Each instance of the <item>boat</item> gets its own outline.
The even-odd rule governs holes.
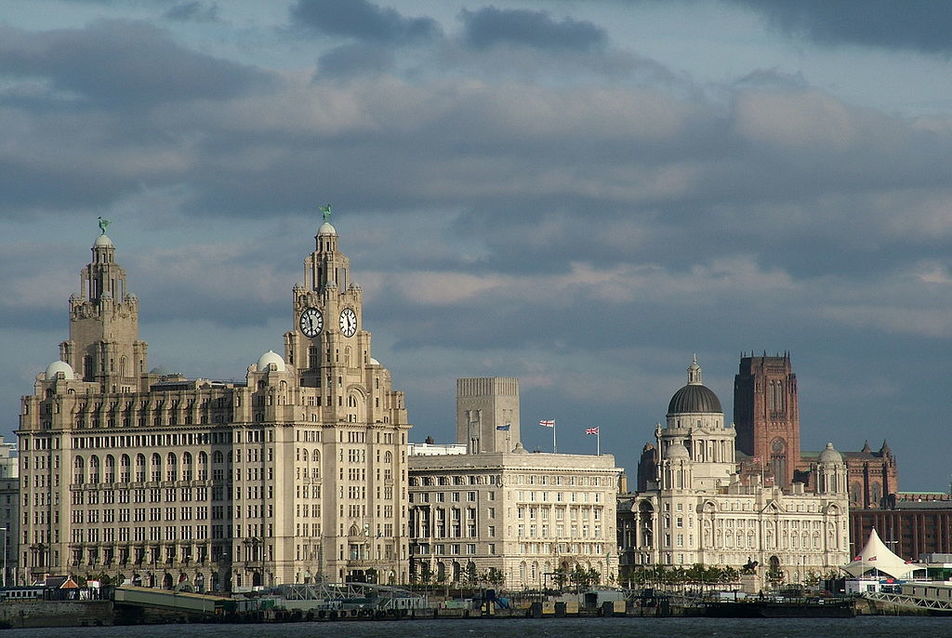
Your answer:
[[[734,601],[713,601],[704,603],[704,615],[708,617],[731,618],[847,618],[854,617],[856,613],[853,601],[848,599],[822,599],[778,600],[750,599]]]

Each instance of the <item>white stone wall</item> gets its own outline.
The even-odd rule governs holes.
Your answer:
[[[620,471],[611,455],[511,454],[500,453],[437,457],[410,457],[410,489],[413,526],[411,530],[414,567],[417,577],[428,569],[433,583],[442,572],[450,582],[457,573],[464,575],[470,560],[480,576],[492,568],[503,572],[505,588],[539,588],[553,584],[552,573],[564,564],[570,568],[577,564],[599,571],[605,584],[617,580],[616,515],[617,482]],[[453,528],[454,510],[459,511],[460,528]]]

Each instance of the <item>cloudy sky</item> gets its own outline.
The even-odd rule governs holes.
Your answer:
[[[534,425],[539,418],[557,418],[561,451],[593,452],[585,427],[601,426],[602,447],[631,469],[695,352],[731,419],[733,378],[741,351],[791,351],[799,381],[803,448],[880,446],[886,438],[898,457],[903,490],[945,490],[952,474],[949,387],[952,374],[952,5],[945,3],[715,0],[569,1],[167,0],[0,0],[0,352],[0,422],[8,435],[16,426],[18,402],[67,336],[67,305],[103,215],[142,307],[141,334],[150,344],[150,363],[197,376],[238,379],[263,350],[279,350],[290,323],[290,293],[327,201],[366,299],[365,327],[374,332],[374,352],[407,393],[414,438],[452,439],[455,379],[460,376],[515,376],[521,379],[524,441],[530,449],[549,449],[549,433]]]

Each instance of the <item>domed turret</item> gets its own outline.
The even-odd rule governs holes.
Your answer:
[[[833,447],[832,443],[827,443],[825,448],[818,457],[817,478],[817,494],[845,494],[847,489],[846,468],[841,454]]]
[[[831,442],[828,442],[824,450],[821,451],[818,459],[820,463],[843,463],[842,455],[836,450]]]
[[[94,243],[94,247],[115,247],[112,241],[106,234],[100,234],[96,239]]]
[[[73,369],[69,364],[63,361],[55,361],[50,363],[45,372],[45,377],[47,381],[55,380],[60,372],[63,374],[63,378],[67,380],[73,380],[75,376]]]
[[[668,408],[668,416],[676,414],[714,413],[723,413],[721,404],[715,393],[701,383],[702,373],[695,356],[688,370],[688,384],[677,391],[670,400]]]
[[[689,460],[690,458],[690,454],[682,441],[675,441],[669,445],[665,453],[664,458],[670,460],[682,459]]]
[[[286,372],[286,366],[283,358],[275,352],[269,350],[260,357],[257,363],[257,368],[258,372],[264,372],[270,370],[274,370],[280,372]],[[274,368],[270,368],[273,364]]]

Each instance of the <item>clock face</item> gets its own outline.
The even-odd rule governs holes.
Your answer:
[[[299,323],[301,332],[307,337],[312,338],[318,335],[321,331],[323,327],[323,315],[317,308],[309,307],[302,312]]]
[[[345,308],[341,313],[339,323],[341,332],[347,337],[351,337],[356,333],[357,327],[357,317],[355,311],[350,308]]]

